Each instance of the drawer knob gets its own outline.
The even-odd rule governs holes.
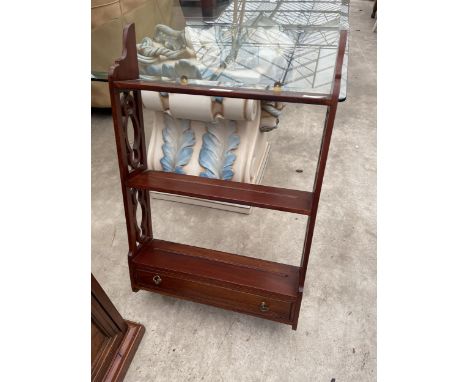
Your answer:
[[[157,285],[161,284],[162,280],[162,279],[159,275],[155,275],[153,278],[154,283]]]
[[[261,302],[261,304],[259,306],[260,311],[265,312],[269,311],[269,307],[266,302]]]

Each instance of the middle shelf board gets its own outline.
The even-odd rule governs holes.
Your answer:
[[[313,193],[304,191],[237,182],[205,178],[194,176],[158,171],[147,170],[140,172],[135,172],[129,175],[126,183],[127,187],[143,189],[210,200],[239,204],[306,215],[310,215],[311,209]]]
[[[287,301],[295,301],[298,295],[299,272],[300,268],[295,266],[203,248],[154,239],[140,249],[131,264],[140,269],[169,271],[202,281],[246,291],[265,294]]]

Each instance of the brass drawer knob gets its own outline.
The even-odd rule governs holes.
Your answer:
[[[269,306],[265,303],[267,302],[261,302],[261,304],[259,306],[260,311],[265,312],[269,311]]]
[[[155,275],[153,278],[154,283],[157,285],[161,284],[162,280],[162,279],[159,275]]]

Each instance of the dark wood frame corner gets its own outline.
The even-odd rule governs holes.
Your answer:
[[[311,192],[218,180],[148,170],[142,111],[141,90],[149,91],[220,96],[227,96],[221,88],[140,81],[139,77],[134,23],[124,28],[123,53],[109,72],[109,88],[112,102],[113,118],[128,236],[129,254],[129,267],[132,290],[142,289],[203,303],[291,325],[295,331],[297,326],[322,185],[340,92],[341,74],[347,39],[347,31],[341,31],[339,42],[332,94],[321,97],[303,97],[299,94],[282,91],[265,92],[246,89],[230,90],[229,97],[325,105],[327,110],[313,189]],[[293,266],[201,248],[153,239],[150,206],[149,190],[259,207],[307,215],[308,219],[300,266]],[[131,121],[135,139],[131,146],[126,136]],[[141,207],[141,221],[137,221],[136,210]]]
[[[145,330],[143,325],[128,320],[124,320],[93,275],[91,275],[91,313],[92,335],[92,347],[91,380],[94,382],[118,382],[123,380],[133,358],[144,334]]]

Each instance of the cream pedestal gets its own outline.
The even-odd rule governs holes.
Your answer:
[[[214,98],[203,96],[142,92],[143,103],[146,108],[154,112],[154,119],[148,149],[148,167],[153,170],[179,172],[187,175],[200,176],[257,184],[261,182],[267,161],[270,147],[265,133],[260,131],[262,116],[260,101],[226,98]],[[251,212],[251,207],[152,192],[154,198],[215,208],[247,214]]]

